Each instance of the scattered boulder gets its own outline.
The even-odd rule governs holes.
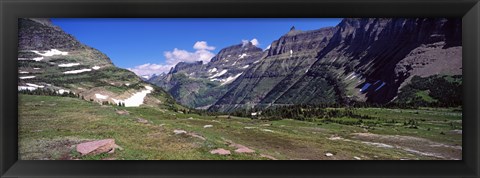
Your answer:
[[[209,128],[213,127],[213,125],[204,125],[203,128]]]
[[[326,153],[325,156],[330,157],[334,155],[331,153]]]
[[[147,120],[142,118],[137,118],[137,122],[145,124],[147,124],[151,122]]]
[[[270,159],[271,160],[277,160],[277,159],[269,155],[261,154],[260,155],[261,157]]]
[[[76,151],[80,153],[82,155],[92,154],[93,155],[103,153],[110,152],[116,148],[119,147],[115,144],[115,140],[113,139],[106,139],[102,140],[94,141],[82,143],[76,146]]]
[[[255,151],[243,145],[234,143],[230,141],[229,143],[231,143],[230,146],[231,147],[235,147],[238,148],[234,151],[237,153],[254,153]]]
[[[195,133],[189,133],[188,135],[193,137],[198,138],[202,140],[206,140],[206,138],[203,138],[205,137],[199,135]]]
[[[129,112],[125,110],[117,110],[116,113],[120,115],[129,115]]]
[[[246,129],[253,129],[257,127],[255,127],[243,127]]]
[[[255,151],[247,147],[242,147],[244,148],[239,148],[234,151],[237,153],[254,153]]]
[[[342,140],[343,138],[339,136],[332,136],[327,139],[331,140]]]
[[[462,130],[451,130],[450,132],[454,134],[460,134],[461,135],[462,134]]]
[[[177,135],[181,134],[185,134],[188,133],[184,130],[174,130],[174,133]]]
[[[272,132],[273,133],[275,131],[267,129],[262,129],[262,131],[268,132]]]
[[[222,148],[218,148],[220,149],[211,150],[210,153],[212,154],[225,155],[229,155],[232,153],[228,150],[226,150]]]
[[[361,158],[356,156],[354,156],[354,159],[359,160],[361,160]]]
[[[187,118],[190,120],[191,120],[195,119],[192,117]]]

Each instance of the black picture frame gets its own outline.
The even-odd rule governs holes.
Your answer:
[[[480,72],[480,4],[478,0],[320,0],[281,1],[277,0],[176,0],[54,0],[0,0],[1,37],[0,64],[0,177],[92,177],[119,176],[132,177],[136,176],[173,177],[243,177],[247,176],[258,177],[476,177],[480,176],[479,147],[479,131]],[[222,17],[226,18],[247,17],[265,17],[269,18],[284,17],[462,17],[464,101],[463,126],[463,159],[459,161],[26,161],[17,159],[18,122],[17,83],[17,65],[18,23],[17,19],[22,17],[194,17]]]

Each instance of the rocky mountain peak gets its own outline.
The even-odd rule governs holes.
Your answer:
[[[293,26],[290,31],[286,34],[273,42],[272,43],[270,48],[268,51],[268,56],[279,55],[279,54],[288,53],[286,54],[302,51],[306,51],[314,49],[318,49],[322,47],[326,44],[333,34],[336,28],[337,27],[328,27],[315,30],[305,31],[297,30]]]
[[[188,68],[193,68],[191,67],[199,66],[203,65],[203,61],[198,61],[194,62],[180,62],[176,64],[174,68],[173,67],[169,73],[175,73],[179,71],[184,70]]]
[[[51,19],[47,18],[30,18],[30,20],[40,23],[40,24],[52,27],[54,27],[60,30],[59,28],[52,23]]]
[[[254,45],[250,42],[245,42],[247,43],[243,43],[235,45],[234,45],[224,48],[221,50],[219,52],[216,56],[211,59],[211,63],[226,62],[231,59],[237,58],[242,59],[248,55],[255,53],[262,52],[263,50]]]
[[[68,51],[78,49],[84,48],[86,47],[82,44],[75,38],[71,35],[66,33],[58,27],[52,24],[51,20],[47,18],[38,18],[30,19],[20,18],[18,22],[19,22],[19,50],[48,50],[55,49]]]

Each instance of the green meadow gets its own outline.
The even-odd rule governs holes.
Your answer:
[[[221,115],[210,115],[188,114],[151,106],[131,107],[124,107],[100,104],[71,97],[27,95],[19,94],[19,159],[24,160],[270,160],[274,159],[283,160],[447,160],[462,158],[462,113],[460,108],[428,108],[406,109],[366,108],[353,108],[355,114],[369,117],[359,118],[345,116],[329,118],[312,117],[304,121],[283,118],[279,120],[269,120]],[[83,156],[76,152],[76,144],[101,139],[115,139],[116,144],[121,147],[114,152]],[[237,153],[234,144],[239,144],[255,151],[254,153]],[[230,155],[211,154],[210,151],[219,148],[231,151]],[[184,130],[185,134],[175,134],[173,130]],[[344,110],[344,108],[328,108],[328,110]]]

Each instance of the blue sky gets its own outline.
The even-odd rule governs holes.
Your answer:
[[[116,66],[129,69],[140,75],[164,72],[168,72],[169,68],[181,61],[191,62],[198,60],[202,60],[206,62],[222,48],[241,43],[243,39],[250,41],[254,39],[258,42],[257,46],[264,49],[272,42],[289,31],[291,26],[295,26],[297,30],[312,30],[324,27],[337,25],[342,19],[324,18],[231,18],[227,19],[211,18],[192,18],[188,19],[182,18],[147,18],[143,19],[133,18],[129,19],[99,18],[53,18],[53,23],[74,36],[81,42],[99,50],[109,56]]]

